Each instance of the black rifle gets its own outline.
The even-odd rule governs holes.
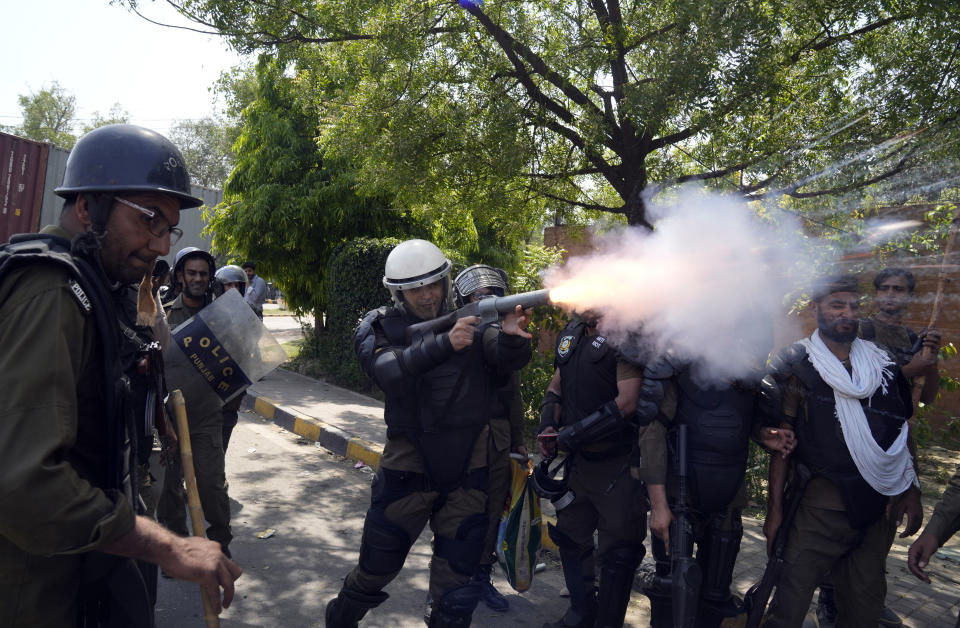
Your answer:
[[[702,579],[702,569],[693,556],[693,530],[688,503],[687,486],[687,425],[681,422],[677,427],[678,497],[674,510],[674,519],[671,524],[670,537],[670,557],[671,567],[670,586],[674,628],[692,628],[695,622]]]
[[[749,588],[743,599],[748,609],[748,617],[745,628],[758,628],[761,622],[773,589],[779,581],[784,565],[784,553],[790,528],[798,510],[803,494],[812,474],[804,464],[798,463],[795,468],[793,477],[786,491],[786,502],[784,516],[775,536],[770,556],[761,580]]]
[[[549,289],[539,290],[500,297],[496,296],[488,296],[442,316],[409,326],[406,333],[408,342],[416,336],[422,336],[431,332],[435,334],[444,332],[453,327],[458,319],[471,316],[480,316],[480,325],[493,323],[499,320],[506,314],[515,310],[516,306],[520,304],[524,309],[549,304]]]
[[[702,568],[693,556],[693,528],[691,519],[692,509],[688,506],[687,483],[687,424],[679,423],[676,429],[676,454],[678,478],[678,491],[677,500],[672,509],[674,518],[670,526],[670,576],[660,576],[642,566],[637,575],[643,588],[665,595],[669,593],[672,605],[671,611],[674,628],[691,628],[695,625],[700,591],[702,583]]]

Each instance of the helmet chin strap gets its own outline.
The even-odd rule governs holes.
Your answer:
[[[84,198],[87,212],[90,218],[91,227],[91,231],[99,237],[103,237],[106,233],[106,226],[111,212],[115,204],[112,197],[108,194],[92,193],[86,193],[81,195]]]

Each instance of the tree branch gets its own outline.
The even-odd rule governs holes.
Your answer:
[[[789,56],[787,65],[791,65],[799,61],[805,51],[819,51],[852,39],[859,36],[881,28],[895,22],[900,21],[912,16],[914,14],[902,14],[895,16],[891,16],[866,25],[853,31],[848,32],[837,36],[830,36],[828,33],[825,38],[815,43],[816,39],[812,40],[811,43],[800,47],[790,58]]]

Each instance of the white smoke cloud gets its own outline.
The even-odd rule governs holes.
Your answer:
[[[796,223],[782,215],[779,223],[761,220],[742,200],[688,189],[669,206],[654,208],[650,215],[659,217],[653,232],[629,228],[603,239],[596,253],[570,259],[566,265],[549,271],[543,281],[558,301],[567,301],[576,311],[594,310],[604,315],[599,329],[640,362],[669,348],[684,360],[696,363],[699,377],[715,381],[746,377],[761,364],[773,346],[773,321],[782,314],[785,297],[811,277],[815,260]],[[641,331],[637,345],[636,332]]]

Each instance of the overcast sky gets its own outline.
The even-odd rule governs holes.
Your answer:
[[[221,72],[244,61],[217,37],[153,25],[122,7],[110,5],[109,0],[3,0],[0,29],[0,125],[15,125],[21,122],[18,95],[35,92],[55,81],[76,96],[78,127],[96,111],[105,117],[115,102],[130,113],[131,122],[165,132],[173,120],[200,118],[211,114],[218,108],[209,89]],[[164,0],[141,0],[141,13],[159,22],[188,25]]]

